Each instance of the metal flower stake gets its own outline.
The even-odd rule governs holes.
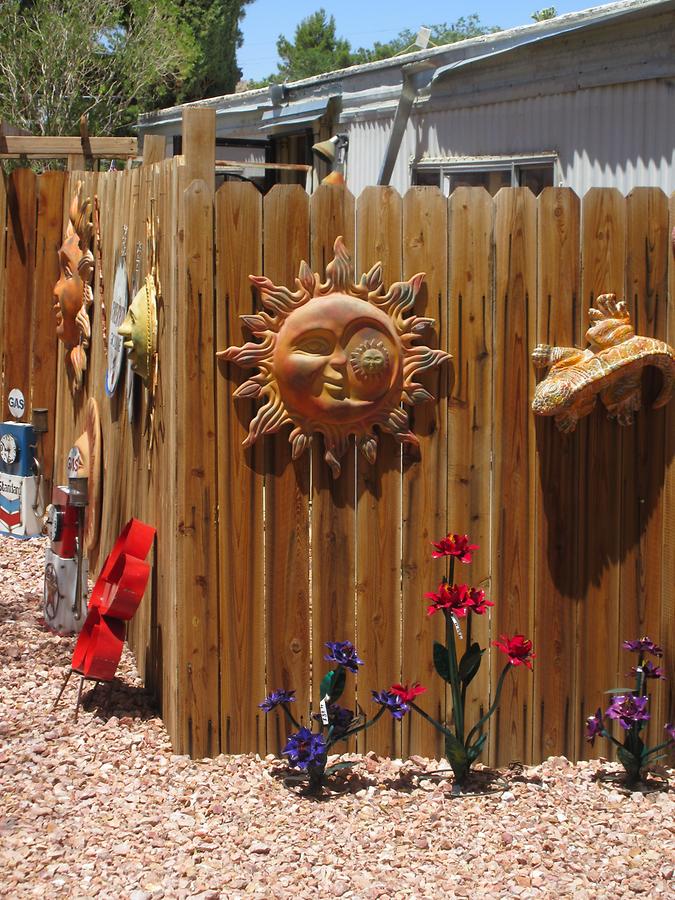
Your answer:
[[[449,580],[443,578],[436,592],[427,593],[425,597],[431,601],[427,611],[430,616],[441,610],[445,620],[445,644],[435,641],[433,647],[434,666],[439,676],[450,686],[452,701],[452,729],[429,715],[415,703],[415,697],[427,689],[416,683],[410,688],[405,685],[393,685],[389,692],[403,708],[403,715],[410,707],[444,735],[446,756],[451,766],[458,786],[466,781],[473,763],[479,756],[487,739],[484,727],[498,706],[504,681],[511,667],[522,665],[532,670],[532,643],[519,633],[511,637],[504,636],[492,643],[509,657],[501,673],[492,702],[487,711],[467,733],[465,726],[465,712],[467,688],[478,672],[485,649],[471,641],[471,616],[484,614],[493,603],[487,600],[482,589],[454,583],[455,561],[468,565],[479,546],[471,544],[467,535],[450,534],[434,545],[433,558],[450,557]],[[459,619],[466,619],[466,649],[458,660],[457,639],[463,638]],[[397,714],[390,705],[391,714]]]
[[[636,689],[622,688],[614,689],[607,692],[612,695],[612,700],[603,717],[601,707],[586,721],[586,739],[593,745],[596,737],[602,737],[611,741],[617,748],[617,755],[626,772],[626,781],[630,786],[643,779],[645,768],[665,755],[659,753],[670,745],[675,743],[675,724],[665,724],[667,739],[651,748],[646,747],[640,734],[650,717],[648,687],[650,680],[666,679],[661,668],[647,658],[647,654],[660,659],[664,651],[647,636],[636,640],[625,640],[622,645],[623,649],[638,654],[638,662],[626,675],[636,677]],[[616,739],[609,730],[610,726],[604,719],[617,720],[624,733],[623,743]]]
[[[325,643],[329,652],[323,658],[336,665],[322,678],[320,690],[320,711],[312,717],[319,727],[317,731],[300,724],[291,712],[290,704],[295,702],[294,690],[276,690],[269,694],[259,706],[267,713],[279,706],[291,725],[298,730],[290,735],[282,752],[288,759],[289,766],[299,771],[287,781],[299,781],[308,780],[308,790],[311,794],[320,792],[331,775],[340,770],[352,767],[355,762],[339,761],[328,767],[328,755],[336,743],[345,741],[375,724],[385,711],[384,705],[369,721],[362,713],[357,714],[338,704],[346,683],[347,672],[356,675],[363,662],[358,656],[356,649],[350,641]]]

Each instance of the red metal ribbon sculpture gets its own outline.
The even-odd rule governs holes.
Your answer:
[[[89,603],[87,617],[75,647],[70,669],[86,678],[106,682],[113,678],[120,660],[125,636],[125,623],[133,617],[140,603],[150,575],[150,566],[145,560],[152,546],[156,532],[155,528],[132,518],[125,527],[105,563],[93,590]]]

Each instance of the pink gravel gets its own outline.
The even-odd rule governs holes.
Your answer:
[[[597,770],[618,771],[616,765],[600,762],[572,765],[561,756],[518,772],[505,771],[494,793],[453,797],[451,780],[429,774],[441,764],[418,758],[405,762],[368,756],[336,782],[337,791],[319,802],[291,792],[275,774],[285,764],[247,754],[199,761],[172,754],[167,735],[141,686],[131,654],[126,649],[116,683],[86,690],[78,723],[72,719],[76,686],[73,678],[56,713],[51,708],[69,663],[74,640],[52,636],[41,626],[41,584],[44,543],[0,540],[0,795],[0,896],[10,898],[229,898],[466,898],[545,897],[606,898],[674,896],[675,808],[673,789],[628,793],[593,780]],[[673,770],[661,769],[661,778],[673,777]]]

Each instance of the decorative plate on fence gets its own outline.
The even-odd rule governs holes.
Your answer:
[[[302,261],[294,292],[261,276],[248,276],[260,290],[264,312],[240,317],[257,340],[219,352],[217,356],[260,371],[236,389],[234,396],[263,399],[263,404],[251,422],[243,447],[251,446],[261,435],[274,433],[287,423],[294,426],[289,438],[295,460],[310,446],[315,432],[323,434],[326,460],[336,478],[340,473],[340,459],[347,449],[352,433],[362,454],[371,462],[375,462],[378,440],[375,428],[392,433],[399,441],[419,445],[400,402],[414,404],[435,398],[416,380],[418,375],[450,358],[445,351],[417,344],[424,330],[433,325],[435,320],[418,317],[411,311],[425,274],[416,274],[408,281],[394,283],[385,294],[379,262],[355,285],[351,260],[340,236],[334,244],[335,258],[327,266],[325,283]]]
[[[113,286],[113,294],[108,336],[108,360],[105,386],[106,394],[110,397],[114,394],[118,384],[124,359],[124,346],[123,339],[117,331],[126,317],[128,301],[128,285],[126,263],[126,241],[124,240],[122,250],[117,264]]]

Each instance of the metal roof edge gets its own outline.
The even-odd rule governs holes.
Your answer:
[[[288,91],[303,91],[326,86],[328,90],[337,81],[342,81],[380,70],[402,68],[421,61],[431,61],[444,56],[448,57],[448,63],[438,67],[434,81],[443,73],[447,73],[471,62],[477,62],[522,46],[648,10],[666,10],[675,7],[675,0],[620,0],[616,2],[562,15],[542,22],[531,23],[457,42],[329,72],[285,84]],[[180,121],[183,108],[204,107],[216,107],[217,115],[238,114],[269,106],[269,86],[262,88],[192,102],[139,115],[139,129]]]

